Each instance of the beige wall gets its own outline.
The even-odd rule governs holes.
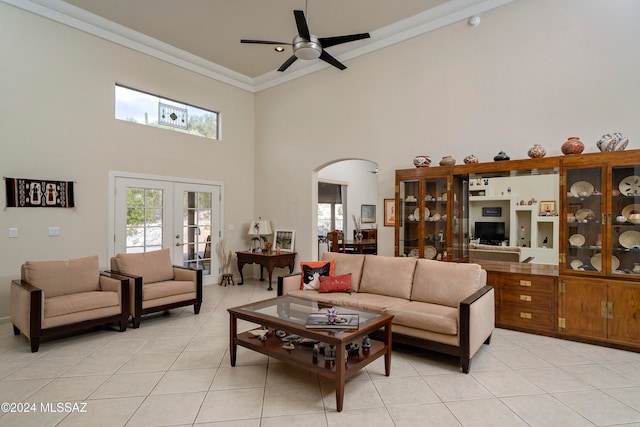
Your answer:
[[[110,170],[199,179],[223,182],[225,191],[224,232],[228,240],[227,249],[243,249],[247,247],[246,230],[254,209],[254,95],[132,51],[4,4],[0,2],[0,78],[0,171],[3,176],[71,180],[76,182],[76,209],[33,208],[29,209],[8,208],[0,213],[0,318],[9,316],[9,280],[20,277],[20,264],[29,259],[58,259],[97,254],[103,267],[107,267],[108,175]],[[121,83],[214,110],[222,112],[223,141],[219,142],[114,120],[114,82]],[[47,237],[48,226],[60,226],[62,233],[60,237]],[[18,239],[9,239],[8,227],[18,227]],[[1,189],[0,204],[5,207],[5,191]],[[235,231],[226,230],[228,224],[235,224]]]
[[[382,209],[382,201],[394,195],[394,169],[412,167],[412,158],[418,154],[430,154],[435,165],[444,155],[453,155],[460,163],[467,154],[474,153],[485,163],[503,149],[514,159],[527,158],[527,151],[535,143],[543,144],[550,155],[561,155],[560,146],[569,136],[580,136],[587,146],[585,152],[598,151],[594,143],[605,133],[620,131],[631,139],[630,148],[640,148],[640,87],[636,74],[640,68],[640,25],[640,2],[631,0],[521,0],[483,14],[481,26],[472,28],[464,20],[442,29],[348,62],[348,69],[341,73],[331,68],[256,94],[256,140],[257,174],[265,178],[256,182],[256,204],[274,220],[285,217],[297,230],[307,230],[311,221],[312,171],[335,159],[362,158],[379,164],[378,210]],[[315,242],[310,234],[298,233],[296,245],[300,259],[311,259]],[[379,254],[393,255],[393,227],[380,227]]]
[[[247,247],[246,228],[250,218],[258,215],[296,230],[297,260],[310,260],[314,253],[312,190],[318,169],[339,159],[366,159],[379,164],[378,211],[382,211],[382,199],[394,196],[394,169],[411,167],[415,154],[429,154],[436,163],[442,156],[453,155],[458,161],[471,152],[488,162],[501,149],[515,158],[526,158],[527,149],[536,142],[546,145],[549,155],[558,155],[560,145],[570,136],[581,136],[589,152],[596,151],[595,142],[604,132],[621,131],[631,139],[630,148],[640,148],[640,90],[636,75],[640,68],[639,31],[640,3],[634,0],[520,0],[483,15],[480,27],[470,28],[465,21],[348,62],[346,72],[330,68],[253,95],[0,3],[0,148],[0,168],[3,176],[76,180],[78,209],[8,209],[0,214],[0,318],[8,315],[8,282],[19,275],[19,266],[25,259],[53,259],[98,254],[104,267],[107,261],[107,179],[109,169],[225,182],[225,232],[234,251]],[[113,86],[116,81],[222,112],[224,142],[218,143],[113,120]],[[393,228],[380,227],[379,253],[389,255],[393,253]],[[46,236],[48,226],[61,226],[63,235],[53,238]],[[19,239],[8,239],[8,227],[19,227]]]

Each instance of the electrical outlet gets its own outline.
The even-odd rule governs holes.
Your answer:
[[[60,234],[60,227],[49,227],[48,231],[48,235],[51,236],[59,236]]]
[[[12,228],[14,227],[10,228],[9,229],[9,237],[12,238],[17,238],[18,236],[18,228]]]

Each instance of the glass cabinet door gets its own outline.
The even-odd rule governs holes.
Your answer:
[[[611,179],[610,203],[611,209],[607,221],[611,226],[610,239],[610,247],[612,248],[611,263],[608,270],[613,274],[625,274],[640,275],[640,166],[620,166],[612,168]]]
[[[469,211],[468,207],[469,187],[469,181],[467,176],[456,176],[453,180],[453,201],[449,215],[450,220],[452,227],[452,235],[451,239],[453,244],[450,248],[449,259],[456,261],[468,259],[469,255],[468,249],[469,235]]]
[[[420,195],[419,180],[405,180],[400,182],[399,187],[400,208],[396,214],[400,216],[396,220],[399,227],[398,251],[400,256],[408,256],[419,257],[420,216],[419,201]]]
[[[448,213],[447,209],[448,205],[448,181],[446,177],[441,178],[430,178],[424,179],[424,185],[425,191],[424,200],[422,204],[423,213],[420,219],[424,222],[424,240],[423,257],[427,259],[447,259],[447,229]]]
[[[569,169],[566,172],[567,191],[566,198],[566,213],[567,217],[565,235],[567,239],[566,244],[566,253],[563,268],[567,270],[583,271],[592,274],[605,271],[610,267],[611,260],[605,258],[603,251],[603,241],[605,229],[604,225],[606,218],[603,202],[603,179],[602,168]]]

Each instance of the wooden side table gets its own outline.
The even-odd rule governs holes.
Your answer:
[[[241,282],[237,285],[242,285],[244,281],[243,274],[243,266],[246,264],[250,264],[255,263],[260,265],[260,280],[264,282],[263,272],[263,268],[267,269],[269,277],[269,286],[267,290],[273,290],[272,283],[272,274],[275,267],[283,268],[288,267],[290,275],[292,272],[293,274],[296,252],[282,252],[278,254],[274,252],[270,253],[251,252],[243,251],[237,251],[237,264],[241,277]]]

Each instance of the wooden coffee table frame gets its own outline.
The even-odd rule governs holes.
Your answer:
[[[317,330],[308,329],[302,324],[244,309],[248,307],[272,301],[274,305],[281,304],[291,301],[304,303],[304,300],[283,296],[228,309],[230,316],[230,366],[235,366],[238,345],[277,359],[289,364],[335,381],[337,411],[341,413],[343,406],[345,381],[356,374],[360,369],[382,356],[385,358],[385,375],[390,376],[392,345],[392,315],[382,314],[360,325],[359,329],[343,331]],[[323,354],[318,355],[316,363],[313,361],[312,346],[295,343],[295,350],[282,349],[284,342],[274,334],[275,330],[285,330],[288,335],[293,334],[317,340],[336,347],[336,360],[332,362],[325,361]],[[360,349],[357,355],[350,355],[345,361],[345,351],[348,344],[353,343],[359,344],[364,335],[369,335],[383,328],[383,341],[371,340],[371,348],[367,351]],[[261,341],[247,332],[237,333],[237,319],[243,320],[270,328],[266,341]],[[336,307],[339,313],[340,307]]]

